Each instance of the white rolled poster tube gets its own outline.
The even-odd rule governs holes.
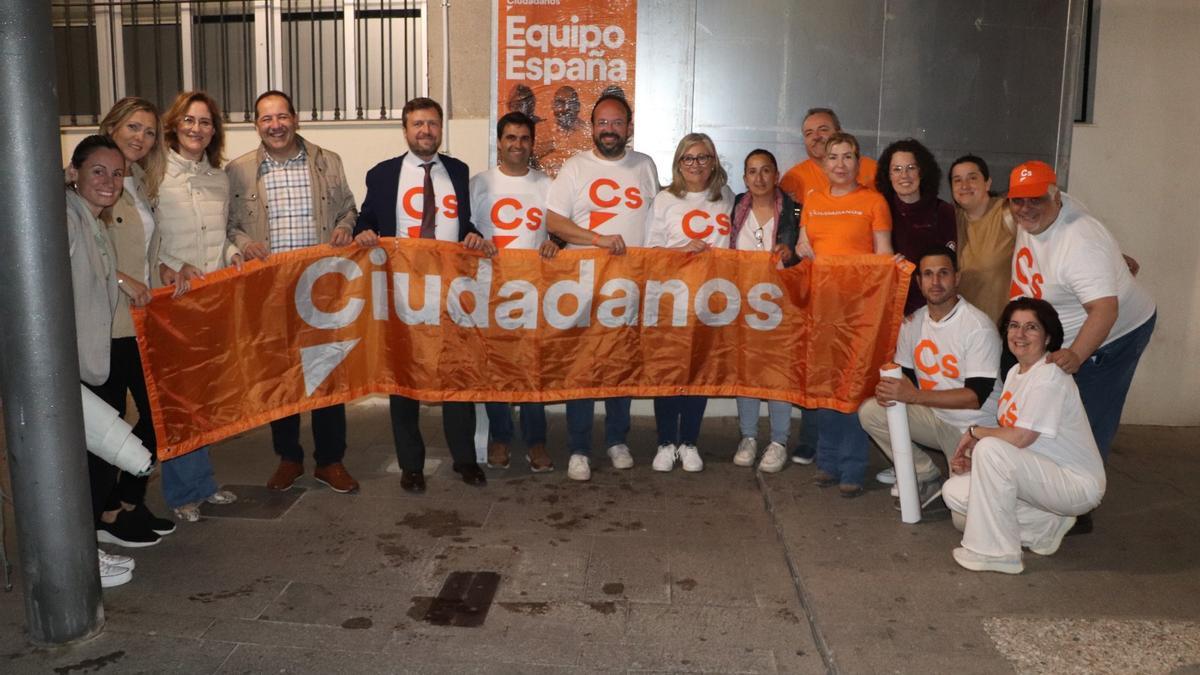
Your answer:
[[[124,471],[138,475],[144,475],[149,471],[152,463],[152,457],[141,442],[132,432],[131,426],[118,416],[118,412],[84,386],[80,385],[82,398],[86,445],[88,450],[100,458]]]
[[[891,406],[886,408],[887,421],[901,509],[902,522],[911,524],[921,521],[921,510],[918,496],[912,444],[907,415],[907,407],[905,403],[897,401]],[[899,378],[904,376],[899,365],[887,364],[880,371],[881,378]]]

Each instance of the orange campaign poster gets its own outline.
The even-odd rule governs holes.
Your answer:
[[[603,93],[616,93],[633,104],[637,25],[637,0],[496,0],[497,26],[495,109],[497,119],[510,111],[521,111],[535,119],[534,165],[554,177],[563,161],[578,151],[591,148],[590,108]]]
[[[596,249],[565,251],[546,261],[533,250],[505,250],[489,260],[447,241],[387,238],[375,249],[321,246],[285,253],[208,275],[179,299],[160,288],[147,307],[133,310],[161,456],[167,459],[284,416],[377,393],[395,393],[427,401],[559,401],[575,398],[675,395],[752,396],[850,412],[874,390],[880,365],[892,358],[912,267],[879,255],[826,258],[780,271],[768,253],[713,249],[699,254],[636,248],[620,256]]]

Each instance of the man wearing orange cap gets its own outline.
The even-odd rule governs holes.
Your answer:
[[[1063,348],[1049,355],[1048,360],[1074,376],[1097,445],[1103,457],[1107,457],[1136,367],[1153,331],[1156,318],[1156,304],[1148,292],[1135,281],[1115,239],[1081,204],[1057,188],[1055,171],[1045,162],[1029,161],[1015,167],[1010,175],[1009,205],[1018,227],[1012,266],[1010,297],[1026,296],[1045,299],[1055,308],[1064,327]]]
[[[822,167],[825,156],[826,143],[831,135],[842,130],[839,119],[834,111],[828,108],[812,108],[807,111],[802,127],[803,136],[808,159],[792,167],[782,178],[780,182],[781,189],[790,194],[797,204],[802,204],[808,192],[813,189],[820,190],[829,188],[829,182]],[[874,186],[877,164],[873,159],[863,156],[859,160],[858,182],[871,190]]]

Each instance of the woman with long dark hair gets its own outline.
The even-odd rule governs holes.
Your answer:
[[[733,209],[730,244],[735,250],[769,253],[787,267],[798,262],[794,252],[799,230],[799,206],[778,185],[780,174],[775,156],[765,149],[754,149],[745,157],[743,179],[748,191],[737,196]],[[767,400],[770,441],[758,462],[758,470],[770,473],[781,471],[787,463],[787,446],[791,420],[792,405],[785,401]],[[747,467],[754,466],[758,453],[757,435],[762,399],[738,396],[736,400],[741,439],[733,458],[734,465]],[[805,419],[806,429],[815,429],[815,424]]]
[[[875,188],[887,200],[892,220],[892,249],[915,265],[924,253],[938,247],[945,247],[955,251],[957,235],[954,207],[938,198],[941,172],[933,155],[924,145],[910,137],[888,145],[879,158],[879,166],[883,168],[875,176]],[[914,278],[910,285],[904,311],[906,315],[926,304]]]

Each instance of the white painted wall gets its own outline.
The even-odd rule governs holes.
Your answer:
[[[1140,280],[1154,296],[1160,309],[1156,331],[1137,372],[1123,416],[1124,423],[1178,425],[1200,425],[1200,298],[1200,194],[1193,169],[1200,154],[1200,3],[1195,0],[1105,0],[1101,5],[1094,122],[1074,128],[1069,192],[1081,198],[1118,239],[1124,251],[1141,262]]]

